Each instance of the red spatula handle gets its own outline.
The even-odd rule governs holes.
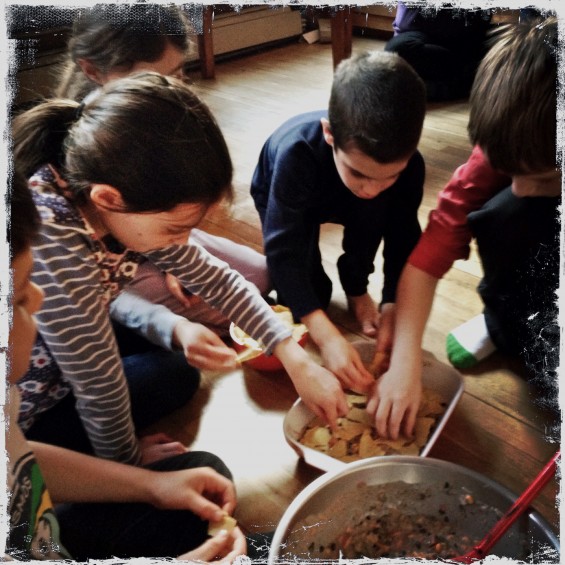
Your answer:
[[[517,498],[515,502],[493,528],[474,549],[478,553],[483,556],[487,554],[490,550],[507,530],[526,509],[537,495],[555,475],[557,467],[557,462],[560,457],[560,451],[557,452],[521,495]]]

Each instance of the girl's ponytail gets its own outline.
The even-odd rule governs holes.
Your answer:
[[[220,129],[208,107],[182,81],[150,71],[112,81],[80,103],[66,99],[47,101],[19,115],[14,121],[14,166],[28,178],[44,164],[51,164],[61,171],[74,198],[83,198],[94,183],[111,185],[120,192],[126,211],[138,213],[170,210],[179,204],[198,203],[208,206],[232,195],[232,165],[227,145]]]
[[[64,141],[70,128],[77,118],[77,109],[80,103],[70,100],[48,100],[16,116],[13,122],[13,155],[15,168],[28,179],[40,166],[49,163],[62,168],[64,159],[63,148]]]

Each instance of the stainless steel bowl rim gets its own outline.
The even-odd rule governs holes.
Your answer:
[[[347,464],[345,468],[329,471],[316,479],[301,491],[291,503],[283,515],[276,529],[271,546],[269,557],[269,564],[276,563],[277,554],[291,524],[301,507],[317,493],[332,482],[367,467],[382,467],[394,465],[414,465],[420,467],[431,467],[457,473],[462,473],[471,478],[481,482],[498,491],[504,496],[513,501],[517,498],[516,494],[501,484],[480,473],[461,465],[443,460],[428,457],[424,458],[419,456],[383,456],[365,459]],[[538,512],[533,511],[528,514],[531,520],[545,530],[555,547],[559,547],[559,541],[549,524]]]

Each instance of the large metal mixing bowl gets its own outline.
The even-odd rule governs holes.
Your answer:
[[[303,562],[312,562],[299,540],[305,535],[313,535],[324,543],[335,538],[351,524],[353,514],[359,515],[373,501],[356,496],[360,484],[373,485],[384,485],[402,481],[428,490],[433,486],[431,498],[427,498],[425,504],[445,506],[448,515],[460,514],[460,496],[453,494],[450,500],[440,499],[438,483],[449,484],[461,491],[470,493],[478,504],[466,518],[457,518],[457,533],[479,540],[516,499],[516,495],[498,483],[465,467],[437,459],[408,456],[388,456],[369,459],[348,464],[344,469],[329,472],[320,477],[303,490],[288,507],[275,532],[269,555],[269,564]],[[529,562],[559,563],[559,541],[549,525],[536,511],[524,514],[491,551],[493,555]],[[415,499],[410,506],[416,509],[419,503]]]

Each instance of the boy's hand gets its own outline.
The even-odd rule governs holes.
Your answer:
[[[367,404],[367,412],[373,417],[378,435],[385,438],[397,439],[401,431],[407,437],[412,437],[422,394],[422,386],[421,381],[422,367],[421,360],[413,360],[405,359],[400,367],[391,363],[390,367],[375,383]]]
[[[360,393],[366,393],[374,383],[374,378],[364,366],[357,350],[340,334],[336,334],[332,339],[327,341],[320,346],[320,350],[322,357],[324,366],[331,372],[336,375],[344,388]]]
[[[232,532],[227,532],[223,531],[209,539],[200,546],[189,552],[178,557],[177,559],[193,562],[229,564],[233,562],[237,556],[245,555],[247,548],[245,538],[240,529],[236,527]]]
[[[309,367],[305,367],[305,370],[300,372],[293,380],[296,389],[299,395],[307,406],[320,418],[329,425],[332,430],[337,428],[337,418],[345,416],[348,411],[347,401],[343,390],[339,382],[334,375],[322,367],[312,361]]]
[[[357,321],[360,325],[364,334],[370,337],[376,337],[379,329],[381,316],[378,306],[373,300],[369,294],[366,293],[360,296],[347,296],[348,307],[350,311],[355,317]]]
[[[219,337],[219,336],[201,324],[192,323],[187,320],[183,320],[175,325],[173,332],[173,344],[182,349],[189,364],[199,369],[212,370],[212,371],[231,370],[237,368],[236,356],[236,352],[227,346]]]

